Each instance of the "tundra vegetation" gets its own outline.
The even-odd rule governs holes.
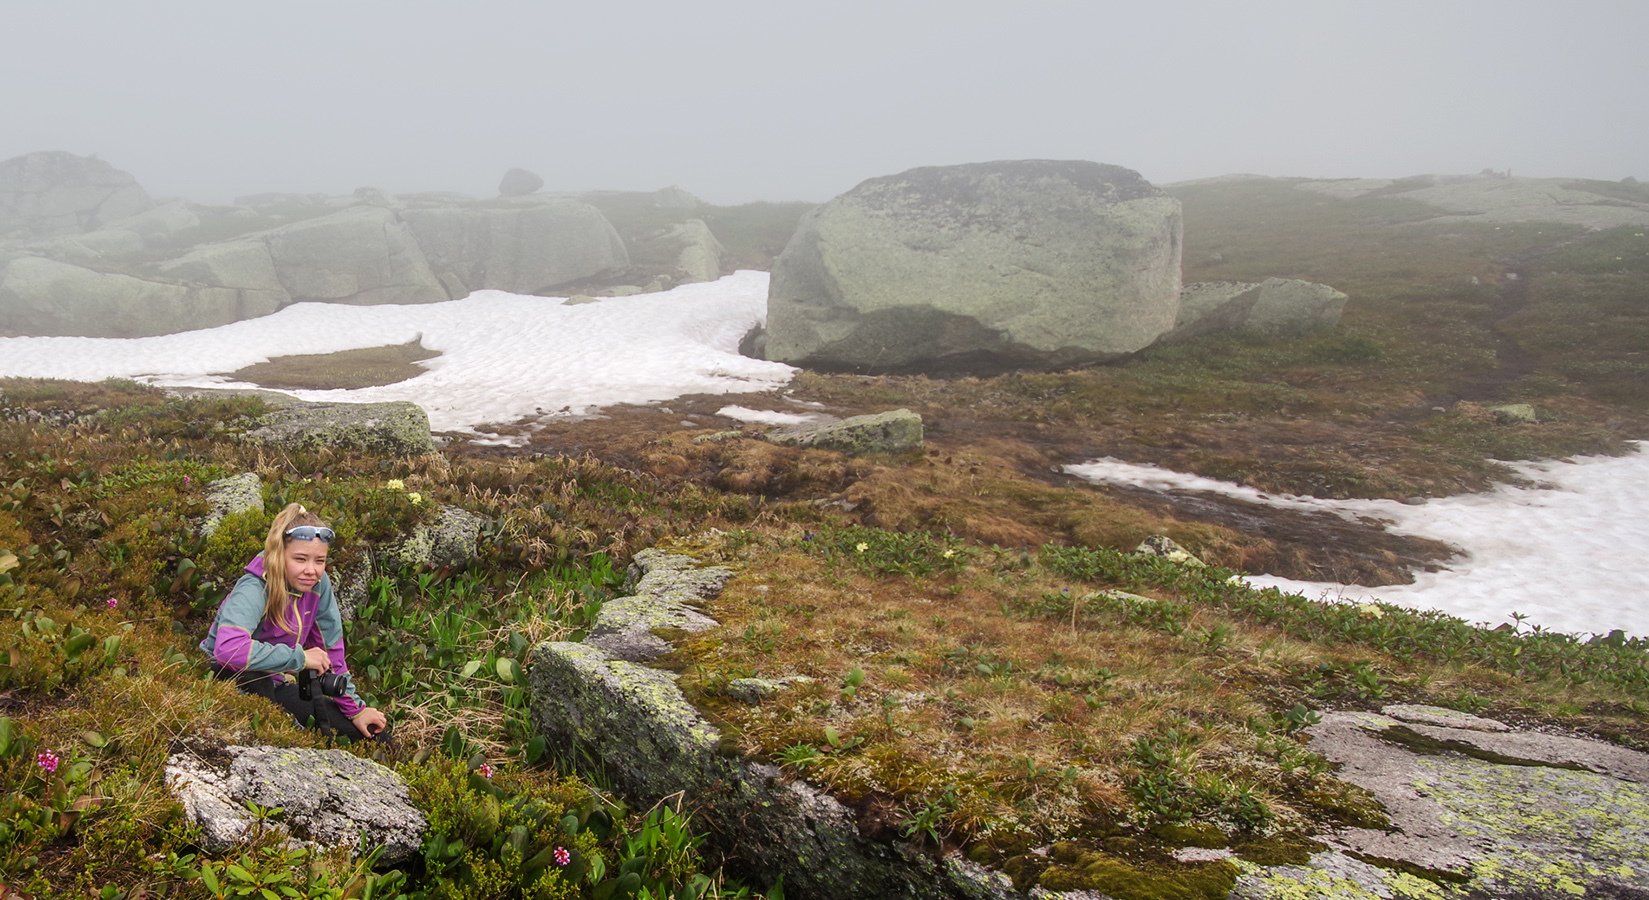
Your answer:
[[[0,876],[8,890],[39,897],[390,897],[749,896],[767,880],[707,855],[691,798],[634,810],[530,731],[521,661],[535,641],[575,639],[620,587],[627,558],[646,546],[674,547],[739,573],[705,609],[722,627],[674,639],[666,664],[727,737],[723,745],[830,788],[857,812],[862,831],[999,866],[1022,887],[1097,888],[1117,897],[1225,896],[1231,863],[1178,863],[1175,848],[1225,845],[1252,862],[1299,861],[1325,826],[1384,822],[1371,796],[1340,781],[1299,733],[1323,710],[1417,701],[1649,747],[1649,672],[1643,639],[1562,635],[1518,623],[1494,629],[1390,606],[1329,604],[1232,582],[1238,570],[1393,581],[1441,548],[1392,545],[1371,529],[1349,534],[1362,547],[1322,547],[1310,527],[1271,527],[1073,480],[1049,468],[1103,454],[1316,496],[1413,497],[1485,489],[1517,459],[1619,452],[1649,429],[1649,240],[1638,230],[1423,222],[1436,211],[1399,197],[1332,201],[1273,180],[1184,186],[1187,281],[1295,277],[1332,284],[1352,296],[1339,329],[1295,338],[1221,335],[1144,353],[1118,366],[991,378],[799,376],[787,396],[847,414],[907,406],[927,420],[927,447],[907,454],[855,458],[686,427],[729,402],[783,408],[778,396],[694,397],[539,429],[522,449],[464,445],[409,460],[252,446],[233,439],[264,411],[257,398],[174,399],[135,383],[0,382],[0,841]],[[463,568],[378,573],[349,625],[350,660],[363,693],[397,722],[393,746],[349,745],[401,772],[432,825],[421,856],[406,868],[375,872],[371,860],[290,848],[270,834],[234,851],[207,853],[161,781],[173,747],[255,742],[312,747],[325,742],[206,674],[196,647],[219,600],[285,502],[319,509],[340,531],[331,569],[344,573],[448,504],[486,516],[478,559]],[[264,504],[199,537],[207,482],[246,471],[262,478]],[[1130,553],[1149,534],[1167,534],[1211,564],[1197,568]],[[760,705],[734,699],[737,678],[784,679],[784,688]],[[1488,405],[1533,402],[1539,423],[1496,424]],[[786,209],[772,209],[773,235],[739,238],[753,249],[781,244]]]

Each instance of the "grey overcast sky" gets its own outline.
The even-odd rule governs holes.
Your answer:
[[[0,0],[0,159],[47,148],[96,155],[133,174],[152,194],[215,203],[261,191],[346,193],[366,184],[395,192],[447,190],[490,196],[505,169],[520,165],[544,176],[547,190],[652,189],[675,183],[714,203],[829,198],[864,179],[919,166],[1014,158],[1088,159],[1132,167],[1157,184],[1236,172],[1315,177],[1382,177],[1511,168],[1518,175],[1649,179],[1649,0],[1163,0],[731,2],[434,0],[149,0]]]

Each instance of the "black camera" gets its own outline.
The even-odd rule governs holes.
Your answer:
[[[345,674],[332,672],[318,673],[311,669],[306,668],[299,671],[297,681],[300,699],[305,700],[312,700],[314,687],[318,686],[323,696],[334,697],[343,695],[348,684]]]

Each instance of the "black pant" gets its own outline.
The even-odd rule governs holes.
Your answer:
[[[335,734],[352,739],[364,737],[334,700],[321,694],[318,688],[312,691],[313,700],[302,700],[297,684],[289,681],[274,682],[269,672],[235,671],[213,666],[213,673],[221,679],[234,681],[242,691],[263,697],[275,703],[291,714],[301,727],[318,727],[323,735],[331,736]],[[389,731],[387,727],[371,737],[386,744],[389,740]]]

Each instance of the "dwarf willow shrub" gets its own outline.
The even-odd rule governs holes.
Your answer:
[[[1135,556],[1110,549],[1044,546],[1037,559],[1044,569],[1074,579],[1118,585],[1127,590],[1165,590],[1197,605],[1278,627],[1296,638],[1339,645],[1360,645],[1406,660],[1418,657],[1446,663],[1477,665],[1533,680],[1558,678],[1577,684],[1598,681],[1643,697],[1649,696],[1649,638],[1625,636],[1621,631],[1591,638],[1505,624],[1490,630],[1435,610],[1418,611],[1387,604],[1354,604],[1323,602],[1269,588],[1256,589],[1236,579],[1238,574],[1222,567],[1186,567],[1160,558]],[[1027,615],[1070,615],[1069,600],[1043,608],[1029,607]],[[1376,690],[1372,683],[1357,684],[1356,692],[1370,694]]]
[[[953,538],[925,532],[897,532],[861,526],[825,529],[804,536],[803,545],[817,554],[833,560],[846,562],[868,574],[922,577],[940,574],[954,574],[963,570],[972,553]]]

